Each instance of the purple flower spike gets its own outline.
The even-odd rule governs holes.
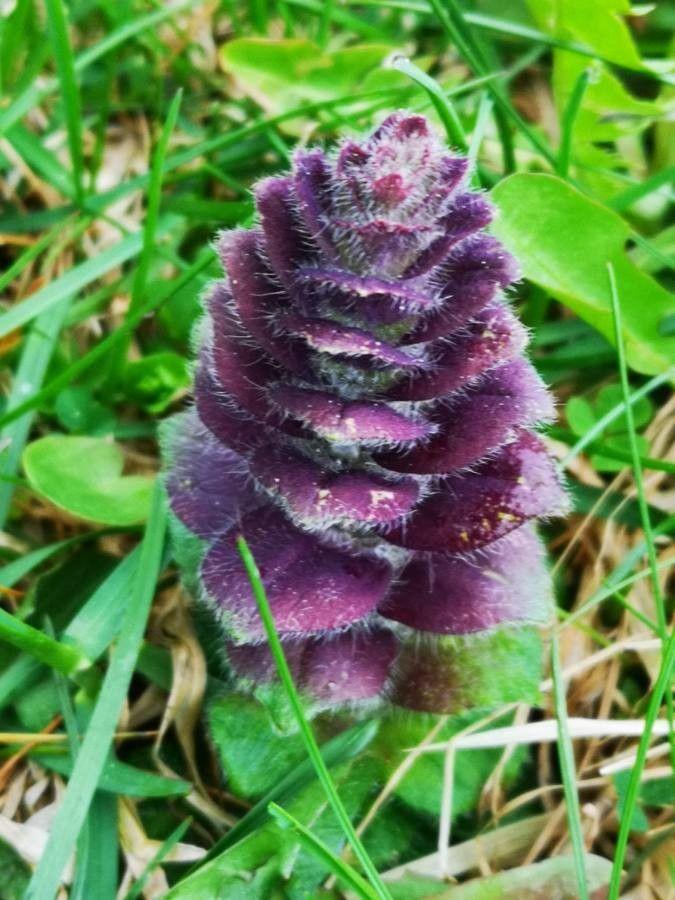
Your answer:
[[[417,710],[447,712],[496,700],[494,653],[501,672],[524,670],[528,653],[519,636],[551,615],[551,587],[544,552],[534,527],[539,518],[564,513],[566,495],[535,427],[555,415],[550,394],[523,353],[528,337],[502,293],[517,277],[517,265],[494,238],[482,232],[493,214],[486,197],[467,188],[467,160],[448,153],[423,117],[402,112],[391,115],[368,138],[345,141],[333,155],[318,149],[298,151],[290,174],[262,181],[254,190],[260,226],[221,235],[218,248],[228,277],[214,285],[206,305],[195,385],[195,409],[182,415],[166,437],[167,485],[173,512],[203,542],[199,584],[226,631],[227,657],[240,687],[264,685],[275,678],[259,615],[236,547],[236,535],[244,534],[256,559],[294,677],[314,709],[386,701]]]

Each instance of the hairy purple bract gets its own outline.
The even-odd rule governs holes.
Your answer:
[[[363,141],[345,140],[331,156],[318,148],[296,152],[291,174],[264,180],[254,189],[259,225],[222,234],[217,245],[227,278],[212,285],[200,334],[193,409],[180,415],[165,442],[172,511],[201,542],[199,588],[222,622],[229,664],[241,684],[261,685],[275,675],[254,600],[236,548],[236,536],[243,532],[257,561],[293,674],[301,690],[320,708],[378,700],[422,711],[451,712],[481,701],[480,679],[491,666],[475,661],[491,647],[480,638],[547,621],[551,611],[550,579],[534,520],[563,511],[566,499],[554,466],[534,428],[554,415],[551,397],[523,352],[528,337],[503,295],[517,275],[516,263],[485,229],[494,214],[484,195],[467,188],[467,159],[448,153],[423,117],[396,112]],[[505,679],[503,655],[493,660]]]

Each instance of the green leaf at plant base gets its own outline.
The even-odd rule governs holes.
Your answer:
[[[253,698],[238,694],[230,694],[217,699],[210,704],[208,713],[211,737],[216,747],[231,789],[239,796],[246,798],[256,798],[267,792],[291,769],[304,760],[306,755],[303,742],[299,733],[280,735],[273,731],[270,718],[263,706]]]
[[[621,291],[623,332],[629,364],[638,372],[652,374],[661,372],[670,365],[675,357],[675,337],[662,336],[658,326],[665,314],[672,311],[675,298],[652,278],[637,268],[625,251],[625,245],[630,236],[630,228],[618,215],[588,198],[555,176],[518,173],[504,180],[491,192],[500,214],[492,229],[520,262],[524,276],[549,292],[614,343],[610,292],[606,275],[608,261],[613,264]]]
[[[55,400],[55,411],[60,424],[68,431],[75,434],[102,435],[110,434],[114,431],[116,420],[112,411],[101,403],[94,397],[89,389],[83,386],[72,386],[65,389],[58,394]]]
[[[190,382],[189,368],[185,357],[173,352],[166,351],[148,355],[141,359],[127,364],[124,373],[123,383],[125,396],[153,414],[158,414],[164,411],[180,391],[186,388]]]
[[[100,438],[52,435],[33,442],[26,449],[23,456],[24,469],[30,485],[35,491],[61,508],[78,517],[107,525],[124,526],[140,523],[147,519],[154,478],[137,475],[122,475],[124,460],[123,451],[115,444]]]

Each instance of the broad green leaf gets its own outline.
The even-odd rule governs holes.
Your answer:
[[[55,400],[55,411],[60,424],[68,431],[75,434],[104,435],[110,434],[114,431],[116,420],[112,411],[97,400],[88,388],[81,386],[73,386],[65,389],[58,394]]]
[[[266,824],[222,852],[175,885],[167,896],[167,900],[191,900],[198,897],[202,900],[266,900],[277,895],[273,889],[281,887],[280,876],[284,875],[284,889],[278,895],[294,900],[317,896],[318,886],[329,874],[315,858],[303,850],[298,855],[298,842],[293,832],[280,827],[269,819]],[[344,846],[344,836],[319,784],[313,782],[292,799],[285,802],[285,808],[336,854]],[[335,780],[348,812],[352,818],[359,814],[373,785],[372,760],[357,761],[339,767],[334,773]]]
[[[331,53],[321,51],[317,45],[305,39],[272,40],[260,38],[240,38],[227,43],[220,49],[220,59],[223,69],[235,78],[240,89],[261,104],[267,113],[278,114],[307,103],[330,100],[355,90],[367,74],[379,66],[393,48],[383,44],[365,44],[348,47]]]
[[[631,464],[626,460],[617,460],[600,452],[592,454],[591,459],[592,465],[597,471],[608,472],[615,472],[620,471]],[[608,449],[620,450],[629,455],[631,448],[631,441],[628,432],[608,436],[603,442]],[[646,438],[640,435],[636,435],[637,448],[640,455],[647,456],[649,453],[649,443]]]
[[[405,713],[394,709],[384,716],[377,736],[371,750],[383,764],[383,781],[401,764],[409,749],[419,745],[437,721],[436,717],[421,714]],[[408,806],[430,816],[439,816],[444,777],[444,753],[422,753],[395,788],[395,795]],[[478,801],[483,786],[499,761],[501,750],[470,751],[471,765],[462,765],[462,750],[456,761],[453,791],[453,817],[469,813]],[[477,714],[451,718],[435,738],[436,743],[446,741],[481,716]],[[525,756],[524,752],[518,751],[510,757],[504,776],[507,781],[517,774]],[[507,720],[498,724],[508,724]]]
[[[623,392],[620,384],[608,384],[599,390],[594,404],[596,419],[601,419],[623,401]],[[653,414],[653,405],[649,397],[644,396],[632,405],[634,428],[642,428],[648,424]],[[626,427],[625,419],[622,415],[607,431],[614,432],[625,431]]]
[[[597,418],[591,405],[588,401],[581,397],[576,396],[569,399],[565,405],[565,415],[570,428],[578,436],[583,436],[591,429],[597,420]]]
[[[630,0],[594,0],[591,8],[587,0],[526,0],[540,28],[558,38],[574,38],[596,51],[598,55],[629,68],[642,68],[643,64],[624,17],[630,15]]]
[[[659,326],[664,316],[675,308],[675,297],[648,275],[638,269],[624,249],[631,229],[618,215],[590,199],[555,176],[525,173],[513,175],[500,183],[491,194],[501,213],[492,229],[520,262],[524,276],[549,292],[594,327],[613,343],[614,337],[607,263],[613,264],[617,279],[628,362],[636,371],[647,374],[660,373],[675,361],[675,338],[660,333]]]
[[[297,733],[283,736],[275,733],[272,728],[269,716],[263,706],[252,698],[237,694],[230,694],[216,700],[210,705],[208,712],[211,736],[217,750],[231,789],[240,796],[247,798],[258,797],[270,790],[291,768],[305,759],[306,754],[301,736]]]
[[[617,795],[617,815],[622,816],[628,787],[631,773],[629,769],[616,774],[613,779],[615,788]],[[649,822],[639,802],[632,811],[631,825],[630,830],[634,832],[645,833],[649,830]]]
[[[154,478],[136,475],[123,476],[124,457],[120,447],[100,438],[52,435],[33,442],[26,449],[23,456],[24,471],[32,488],[50,501],[77,517],[109,525],[126,526],[142,522],[147,518]]]
[[[124,373],[123,384],[126,397],[154,414],[160,414],[175,399],[177,394],[188,386],[190,382],[189,368],[185,357],[173,352],[166,351],[148,355],[141,359],[127,364]]]

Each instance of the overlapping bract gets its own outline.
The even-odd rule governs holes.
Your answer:
[[[482,232],[493,214],[484,196],[465,187],[467,160],[447,154],[423,117],[394,113],[363,142],[346,141],[331,158],[320,150],[298,151],[290,175],[265,180],[255,188],[259,227],[222,234],[218,247],[228,278],[214,285],[209,298],[195,385],[195,409],[182,415],[169,442],[168,488],[174,513],[206,543],[200,572],[203,589],[225,625],[231,665],[240,678],[263,684],[274,674],[255,605],[234,541],[243,532],[257,561],[295,678],[306,694],[324,706],[382,698],[419,710],[449,711],[471,704],[477,678],[469,641],[500,627],[545,621],[550,613],[550,587],[543,552],[531,522],[563,510],[564,494],[552,463],[532,427],[554,415],[550,396],[522,352],[527,336],[501,293],[516,277],[516,265],[495,239]]]

